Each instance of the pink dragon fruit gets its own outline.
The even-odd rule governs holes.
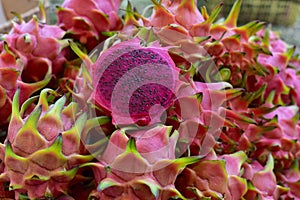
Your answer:
[[[218,5],[209,16],[204,7],[202,10],[202,16],[195,5],[195,1],[166,1],[159,2],[153,1],[154,5],[154,10],[150,18],[139,17],[144,21],[142,22],[135,20],[132,16],[129,24],[124,24],[125,27],[135,25],[150,27],[151,26],[163,44],[181,46],[176,51],[183,54],[185,58],[195,64],[199,73],[205,78],[207,82],[224,80],[229,82],[237,88],[242,84],[241,80],[249,75],[258,73],[264,76],[267,71],[260,65],[256,63],[256,58],[259,53],[269,53],[266,49],[251,42],[251,37],[263,27],[264,23],[258,22],[252,22],[244,26],[237,27],[237,19],[242,1],[236,1],[227,19],[222,23],[213,23],[221,9],[222,4]],[[203,67],[208,60],[211,60],[211,62],[220,69],[214,70]],[[182,19],[178,16],[185,16],[182,20],[186,18],[189,22],[180,23],[175,19]],[[178,14],[183,12],[184,15]],[[140,15],[136,15],[138,18]]]
[[[293,198],[295,199],[300,198],[299,187],[299,180],[300,176],[299,171],[299,161],[297,160],[296,159],[290,168],[283,171],[282,172],[282,173],[278,175],[280,180],[283,182],[284,182],[284,186],[286,187],[285,191],[284,198]]]
[[[15,23],[14,22],[13,27],[9,33],[2,36],[2,39],[7,43],[9,48],[18,56],[25,66],[36,62],[35,60],[40,58],[47,59],[51,63],[52,73],[58,77],[63,71],[63,66],[65,62],[64,55],[61,54],[63,48],[69,45],[68,44],[67,40],[62,40],[66,32],[56,26],[52,25],[42,24],[35,16],[28,22],[23,21],[19,24]]]
[[[30,61],[30,65],[24,66],[20,58],[14,53],[12,51],[5,42],[1,42],[2,48],[0,56],[1,67],[0,68],[0,88],[1,92],[0,101],[1,102],[0,106],[1,114],[0,121],[0,125],[1,129],[6,130],[8,124],[12,109],[12,99],[17,88],[20,88],[20,102],[22,103],[26,100],[35,92],[39,90],[48,84],[51,78],[51,71],[52,73],[51,65],[47,59],[41,58],[37,59],[34,61]],[[36,70],[38,68],[41,70]]]
[[[17,90],[12,103],[12,115],[9,126],[8,133],[4,146],[2,145],[1,160],[3,160],[4,170],[0,177],[1,182],[9,182],[10,190],[15,192],[15,199],[21,198],[21,195],[28,195],[28,198],[61,197],[67,195],[70,182],[75,178],[79,165],[93,159],[93,156],[85,153],[82,149],[80,137],[83,131],[88,132],[91,127],[89,121],[86,114],[78,111],[78,107],[74,102],[66,105],[66,97],[62,97],[56,100],[54,104],[48,102],[51,98],[54,99],[58,96],[52,89],[43,89],[40,94],[37,105],[32,108],[32,104],[38,97],[29,98],[22,106],[20,110],[19,106],[20,90]]]
[[[287,45],[283,43],[283,41],[278,38],[274,38],[272,32],[266,31],[262,39],[258,40],[258,42],[264,42],[263,44],[268,47],[269,51],[272,52],[272,55],[259,55],[258,58],[259,63],[269,70],[270,74],[265,77],[251,77],[249,84],[252,84],[254,80],[256,82],[253,88],[259,88],[263,84],[268,82],[267,87],[265,93],[265,98],[269,96],[272,91],[275,91],[274,101],[273,104],[278,105],[289,104],[294,100],[288,97],[290,95],[295,96],[295,92],[298,88],[297,84],[289,82],[288,79],[292,79],[297,80],[297,76],[295,73],[293,76],[293,69],[289,69],[288,65],[294,51],[294,48],[287,48]],[[289,83],[288,86],[285,82]]]
[[[200,161],[185,168],[181,174],[178,177],[175,183],[179,191],[183,194],[185,198],[195,198],[199,199],[203,198],[222,199],[222,198],[229,199],[239,199],[243,198],[247,191],[247,184],[246,179],[241,177],[242,173],[242,166],[247,158],[246,154],[242,152],[238,152],[218,158],[212,151],[207,157]]]
[[[157,126],[148,130],[137,130],[130,134],[134,137],[128,138],[126,129],[122,130],[118,130],[113,133],[111,137],[104,153],[98,157],[99,163],[89,163],[82,166],[87,167],[91,167],[99,184],[98,188],[99,194],[93,194],[99,198],[110,199],[121,199],[126,197],[132,199],[144,199],[146,194],[148,199],[168,199],[172,197],[181,197],[181,194],[175,189],[174,184],[176,177],[186,165],[196,162],[199,158],[195,157],[175,159],[175,147],[179,132],[171,134],[172,127],[162,126]]]
[[[191,0],[193,1],[182,0],[184,1],[172,1],[166,0],[158,2],[157,2],[153,0],[154,1],[152,1],[155,6],[152,15],[146,22],[145,24],[146,26],[161,27],[167,26],[171,24],[177,24],[187,29],[190,29],[196,24],[204,21],[204,19],[200,12],[197,8],[197,1]]]
[[[118,15],[118,10],[120,5],[120,1],[111,0],[107,1],[93,0],[82,1],[76,0],[65,0],[60,8],[59,6],[57,11],[58,15],[58,26],[65,30],[69,33],[71,37],[78,40],[87,47],[89,51],[93,49],[96,45],[106,38],[105,36],[100,33],[104,32],[118,30],[122,27],[121,21]]]
[[[96,103],[105,109],[112,111],[113,121],[118,124],[127,124],[136,123],[145,124],[154,123],[158,120],[160,116],[154,116],[157,114],[159,115],[172,104],[175,98],[175,91],[179,86],[179,70],[169,55],[167,49],[162,48],[158,44],[147,47],[140,46],[141,40],[136,38],[116,45],[103,52],[97,61],[93,66],[93,80],[95,91],[92,96]],[[131,95],[127,98],[123,93]],[[122,97],[117,95],[122,93]],[[128,117],[133,120],[131,121]]]
[[[250,199],[260,198],[263,199],[277,199],[286,195],[287,194],[289,189],[280,185],[277,185],[276,180],[277,182],[276,174],[275,176],[274,169],[274,160],[273,158],[270,154],[266,163],[265,166],[264,166],[259,163],[255,161],[251,163],[244,163],[244,167],[245,171],[243,177],[250,181],[249,183],[248,181],[248,190],[246,196],[245,194],[245,198]],[[268,182],[267,183],[269,184],[262,184],[264,183]]]

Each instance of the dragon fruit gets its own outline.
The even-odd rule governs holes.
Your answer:
[[[36,62],[35,60],[40,58],[47,59],[51,64],[52,71],[53,75],[58,76],[63,72],[63,66],[66,60],[62,52],[62,51],[68,44],[67,40],[61,39],[65,36],[65,31],[56,26],[52,25],[43,24],[38,18],[34,16],[29,22],[24,22],[22,19],[20,25],[14,22],[12,28],[8,34],[4,34],[1,38],[6,42],[8,46],[15,55],[19,57],[21,61],[26,66]]]
[[[287,198],[296,198],[294,199],[300,198],[299,187],[299,161],[297,160],[295,160],[290,168],[285,170],[279,175],[278,176],[280,180],[281,181],[283,182],[285,187],[286,187],[284,197]]]
[[[295,102],[299,104],[297,96],[297,92],[299,89],[297,82],[298,77],[297,73],[299,70],[289,63],[291,62],[293,55],[295,49],[282,41],[275,33],[269,30],[264,30],[266,31],[261,31],[256,39],[256,42],[265,46],[273,55],[258,55],[258,61],[270,71],[270,74],[265,78],[260,77],[252,78],[251,85],[254,80],[256,82],[253,88],[258,88],[267,81],[268,82],[266,90],[264,95],[267,97],[274,91],[275,93],[272,104],[279,105],[286,105]]]
[[[183,171],[178,177],[175,184],[179,191],[183,194],[185,198],[202,198],[223,199],[221,198],[230,199],[239,199],[243,198],[247,191],[247,184],[246,179],[240,177],[242,173],[241,168],[247,157],[243,152],[236,152],[235,154],[227,155],[218,159],[215,155],[206,159],[206,158],[196,163],[191,165],[183,170]]]
[[[187,152],[193,142],[204,149],[194,153],[197,158],[201,151],[204,156],[215,144],[214,139],[223,123],[223,118],[215,112],[226,100],[234,97],[240,90],[224,90],[225,86],[230,88],[230,84],[221,83],[215,84],[210,84],[195,82],[190,78],[191,72],[185,72],[178,67],[183,61],[174,55],[170,56],[167,49],[156,44],[144,47],[140,45],[144,40],[133,38],[116,44],[100,53],[99,59],[93,64],[87,57],[75,44],[71,43],[71,48],[86,62],[78,79],[78,90],[74,94],[75,98],[87,99],[103,110],[102,114],[111,115],[113,121],[119,128],[123,127],[125,132],[118,130],[111,135],[107,146],[102,156],[97,157],[100,163],[92,163],[83,166],[90,166],[94,171],[100,190],[100,198],[116,198],[121,195],[133,198],[137,198],[132,190],[132,184],[144,188],[157,188],[165,193],[161,183],[166,180],[148,180],[156,170],[147,165],[158,163],[160,167],[165,168],[172,162],[167,160],[164,167],[164,159],[168,159],[175,163],[180,162],[183,158],[174,159]],[[155,103],[161,103],[157,96],[168,94],[171,100],[166,99],[162,102],[170,103],[165,107],[160,105],[154,114],[158,115],[159,119],[156,123],[147,119],[147,124],[134,121],[134,117],[151,117],[151,110],[135,116],[134,113],[130,113],[130,106],[137,108],[143,108],[143,104],[134,107],[130,101],[132,96],[140,101],[148,102],[152,98]],[[179,136],[178,141],[181,145],[177,152],[165,150],[169,143],[160,145],[160,141],[169,141],[163,131],[153,131],[158,129],[157,124],[174,124],[173,129],[178,129],[179,133],[175,130],[170,139]],[[153,62],[154,74],[157,78],[154,83],[160,86],[169,86],[159,92],[151,92],[152,88],[157,89],[154,84],[147,88],[148,81],[153,82],[153,75],[151,68]],[[136,149],[131,147],[129,152],[124,151],[128,138],[127,134],[136,139]],[[173,189],[162,195],[161,199],[167,199],[173,195],[181,197],[180,193]],[[203,106],[206,111],[201,114],[202,105],[196,95],[203,91]],[[119,114],[121,109],[115,111],[113,107],[115,105],[125,109],[129,113],[123,116]],[[133,94],[140,88],[147,89],[137,98]],[[133,167],[131,162],[126,161],[134,158],[134,162],[138,162],[141,167]],[[209,100],[216,97],[221,98],[216,105]],[[160,119],[162,111],[166,111],[165,121]],[[169,189],[174,187],[175,176],[170,184]],[[198,127],[206,127],[210,127],[209,132],[204,128],[197,131]],[[124,97],[124,90],[126,95],[124,103],[119,103]],[[199,137],[200,142],[191,140],[195,137]],[[160,171],[164,179],[166,170]],[[115,92],[121,96],[117,98],[113,96]],[[178,169],[174,166],[178,174],[183,168]],[[142,94],[154,93],[149,97]],[[117,89],[118,84],[122,85],[121,90]],[[153,58],[151,63],[144,60]],[[162,72],[168,76],[161,77]],[[144,72],[150,73],[149,78]],[[134,128],[136,123],[141,126]],[[102,93],[101,88],[107,89]],[[157,153],[162,156],[156,158]],[[156,151],[150,154],[149,150]],[[189,137],[185,136],[187,130]],[[130,168],[126,171],[127,164]],[[151,137],[146,136],[151,133]]]
[[[200,158],[196,157],[182,158],[175,159],[175,147],[179,132],[171,134],[172,127],[162,126],[157,126],[148,130],[134,130],[129,134],[133,136],[129,138],[126,129],[117,130],[112,134],[106,149],[103,154],[98,156],[99,163],[88,163],[82,166],[92,168],[98,183],[98,189],[99,193],[92,193],[95,197],[107,199],[120,199],[126,197],[132,199],[144,199],[146,194],[149,199],[168,199],[172,197],[181,197],[181,194],[175,189],[174,184],[176,177],[186,165],[196,162]]]
[[[84,2],[76,0],[65,0],[60,8],[59,6],[57,11],[58,19],[57,25],[69,33],[71,38],[78,40],[87,47],[88,51],[91,51],[95,46],[106,38],[102,33],[103,32],[118,30],[122,27],[121,21],[118,15],[118,11],[120,4],[120,0],[115,1],[115,0],[106,1],[94,0],[89,0]]]
[[[19,106],[20,90],[16,91],[12,104],[12,115],[6,140],[1,152],[1,156],[4,166],[4,172],[0,175],[1,182],[9,182],[10,190],[15,191],[15,199],[19,199],[23,195],[28,195],[29,199],[48,197],[58,197],[63,195],[67,195],[68,185],[75,176],[78,169],[78,165],[91,160],[94,157],[85,153],[81,146],[81,135],[83,131],[88,132],[90,128],[85,124],[89,124],[86,113],[81,113],[77,111],[78,106],[73,102],[65,106],[66,100],[64,96],[59,98],[53,103],[49,102],[50,99],[54,100],[58,95],[51,89],[45,89],[41,91],[36,107],[31,104],[36,101],[37,97],[29,98],[22,106],[20,110]]]
[[[179,70],[169,55],[167,50],[157,45],[153,45],[146,47],[139,46],[141,42],[138,38],[129,40],[116,45],[103,52],[99,58],[93,66],[93,80],[95,91],[92,96],[97,105],[103,106],[103,108],[112,112],[113,121],[117,124],[127,124],[136,123],[144,124],[155,123],[155,120],[159,120],[159,115],[172,104],[175,98],[175,91],[179,86]],[[118,94],[126,92],[130,96],[118,96]],[[128,121],[129,116],[133,121]]]
[[[155,6],[154,7],[152,15],[147,20],[145,24],[147,26],[159,27],[163,27],[172,24],[177,24],[187,29],[190,29],[196,24],[204,21],[204,19],[200,12],[197,8],[197,2],[193,0],[191,1],[184,0],[182,1],[172,1],[165,0],[167,1],[159,1],[161,2],[152,1]]]
[[[1,107],[0,105],[1,114],[0,127],[5,131],[7,130],[7,126],[9,121],[12,109],[12,101],[15,91],[20,87],[20,103],[22,103],[28,99],[33,93],[41,89],[47,85],[51,79],[51,75],[52,69],[50,63],[46,59],[42,58],[30,61],[30,65],[24,66],[20,58],[8,47],[7,43],[3,42],[1,44],[2,51],[1,49],[0,60],[1,64],[0,71],[0,79],[1,97],[0,95]],[[38,68],[41,70],[36,70]]]
[[[5,130],[11,111],[11,100],[17,88],[21,88],[21,95],[20,103],[23,103],[27,99],[35,92],[47,85],[51,79],[58,78],[63,71],[63,65],[65,61],[64,56],[60,54],[66,43],[66,41],[61,40],[65,33],[64,31],[57,27],[43,24],[35,17],[34,17],[27,23],[21,20],[20,24],[13,22],[13,27],[9,33],[1,35],[1,61],[2,59],[1,70],[2,78],[0,84],[5,91],[3,91],[3,95],[1,107],[3,115],[1,115],[1,125]],[[49,49],[52,53],[47,53]]]

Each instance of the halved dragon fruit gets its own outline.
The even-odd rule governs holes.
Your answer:
[[[179,78],[180,70],[175,64],[168,52],[168,48],[162,47],[157,43],[147,46],[142,45],[143,41],[137,37],[114,45],[101,53],[97,61],[88,68],[89,73],[92,78],[92,85],[94,89],[91,95],[90,100],[103,110],[106,113],[111,114],[114,124],[120,125],[131,124],[146,125],[161,122],[164,111],[170,107],[176,98],[176,93],[182,82]]]

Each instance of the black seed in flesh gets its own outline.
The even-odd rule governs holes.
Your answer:
[[[137,119],[145,116],[149,116],[149,111],[151,107],[157,104],[167,109],[172,103],[172,102],[175,97],[175,95],[171,89],[162,85],[157,84],[153,83],[154,84],[147,84],[142,86],[132,94],[132,95],[129,102],[129,111],[130,115],[133,119]]]

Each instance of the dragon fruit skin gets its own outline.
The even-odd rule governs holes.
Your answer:
[[[272,156],[273,155],[269,155],[267,161],[264,166],[259,163],[260,162],[254,161],[250,163],[245,163],[244,162],[243,167],[245,170],[243,177],[250,181],[248,184],[248,188],[249,188],[246,195],[245,194],[245,198],[250,199],[254,199],[258,197],[262,199],[278,199],[278,198],[286,196],[289,192],[290,189],[287,187],[281,185],[283,184],[276,184],[279,182],[277,173],[275,172],[274,171],[274,160]],[[270,183],[268,184],[262,184],[266,182]]]
[[[280,180],[284,182],[285,183],[284,186],[288,188],[290,189],[286,191],[285,197],[288,198],[296,198],[294,199],[300,198],[299,187],[299,161],[297,160],[295,160],[292,166],[288,169],[282,172],[279,176]]]
[[[110,30],[114,30],[118,29],[121,25],[120,24],[120,19],[118,15],[118,12],[120,5],[121,2],[118,0],[117,1],[115,0],[104,1],[96,0],[96,4],[98,5],[100,10],[101,10],[108,15],[110,26]]]
[[[1,182],[9,182],[11,190],[15,191],[15,198],[18,199],[20,194],[27,194],[30,199],[48,196],[58,197],[68,192],[68,185],[76,175],[78,169],[78,165],[90,161],[94,157],[82,151],[80,136],[84,130],[88,131],[86,124],[90,124],[85,113],[80,113],[76,116],[78,106],[74,103],[65,106],[66,100],[65,96],[60,98],[53,104],[47,102],[49,95],[57,95],[52,89],[44,89],[41,93],[37,104],[33,109],[29,106],[33,99],[30,99],[22,105],[21,110],[19,110],[19,101],[20,93],[18,89],[15,95],[12,107],[12,115],[9,126],[7,138],[3,148],[5,151],[0,153],[4,166],[4,171],[0,176]]]
[[[11,98],[8,93],[9,89],[15,89],[15,88],[17,84],[17,79],[19,75],[17,70],[18,68],[17,64],[14,58],[11,54],[2,51],[1,56],[1,66],[7,66],[7,68],[2,67],[0,68],[1,78],[0,84],[1,92],[1,104],[0,109],[2,114],[1,115],[1,126],[8,123],[10,114],[11,114]],[[7,78],[6,80],[5,78],[5,74]],[[8,68],[11,67],[13,68]]]
[[[205,127],[204,120],[209,125],[215,120],[210,115],[218,116],[211,108],[216,109],[226,101],[226,97],[229,99],[236,95],[235,93],[239,93],[239,90],[221,90],[231,85],[222,83],[215,84],[195,83],[191,80],[187,83],[193,86],[188,86],[192,91],[188,92],[176,91],[177,97],[176,101],[173,105],[174,108],[167,111],[167,117],[172,116],[176,113],[178,120],[178,124],[182,123],[182,127],[178,129],[181,135],[176,136],[176,130],[169,139],[163,131],[154,131],[150,130],[146,131],[140,130],[130,132],[126,135],[126,127],[124,127],[125,133],[118,130],[111,135],[110,139],[105,151],[102,156],[98,157],[99,163],[93,163],[85,165],[85,167],[89,166],[93,169],[96,179],[99,184],[100,194],[94,194],[99,198],[115,199],[120,195],[132,198],[142,198],[136,196],[136,191],[132,189],[133,185],[138,188],[145,189],[149,192],[149,187],[152,193],[150,197],[158,195],[152,191],[162,190],[161,199],[167,199],[172,196],[182,197],[174,188],[175,176],[170,183],[169,190],[165,188],[160,184],[165,184],[166,174],[170,162],[179,164],[182,159],[175,159],[175,155],[165,148],[174,142],[160,144],[160,143],[179,136],[179,139],[185,140],[184,131],[190,125],[197,128],[200,126]],[[92,71],[93,87],[96,88],[102,73],[106,70],[105,65],[109,65],[113,61],[118,60],[114,54],[108,54],[109,50],[115,47],[120,47],[116,50],[121,55],[126,55],[126,61],[131,59],[127,52],[135,48],[136,42],[139,49],[145,49],[149,48],[161,53],[161,46],[158,50],[152,47],[140,47],[140,39],[135,38],[115,45],[109,48],[101,54],[95,65],[88,63],[86,64],[88,71]],[[196,118],[200,118],[201,102],[196,96],[196,92],[203,92],[204,99],[203,106],[206,111],[202,121]],[[151,180],[153,171],[153,167],[159,167],[165,166],[167,170],[159,170],[159,174],[164,178]],[[128,135],[135,138],[135,147],[131,149],[130,157],[124,150],[129,143]],[[215,98],[221,98],[216,105],[212,105],[213,103],[209,101],[209,95],[214,93],[215,90]],[[223,123],[223,119],[219,116],[217,125],[211,129],[219,129]],[[77,49],[72,45],[71,46],[84,60],[86,55],[79,53]],[[105,60],[107,63],[99,65],[99,60]],[[239,182],[237,177],[232,178],[233,183]],[[199,135],[206,135],[200,129]],[[184,123],[189,120],[195,124]],[[117,72],[117,70],[113,73],[108,73],[106,77]],[[167,78],[171,77],[171,84],[173,81],[172,74]],[[90,97],[95,98],[95,91]],[[199,106],[199,113],[194,111]],[[178,174],[183,168],[182,168],[174,174]],[[207,148],[214,146],[214,142]],[[134,167],[131,163],[138,163]],[[109,104],[103,101],[102,105]],[[196,152],[195,157],[200,156]],[[187,150],[185,145],[182,149]],[[213,141],[213,136],[209,137]],[[174,147],[170,149],[174,152]],[[175,164],[174,169],[178,169]],[[127,45],[130,41],[131,46]],[[155,130],[159,128],[157,127],[152,129]],[[107,96],[108,92],[103,94]],[[168,52],[164,49],[164,53]],[[195,136],[191,133],[191,137]],[[104,67],[99,69],[99,66]],[[178,76],[178,71],[175,75]],[[157,157],[158,153],[161,156]],[[139,75],[141,73],[134,73]],[[172,165],[169,166],[173,169]]]
[[[274,168],[274,160],[271,154],[268,156],[268,160],[265,166],[262,165],[256,161],[250,161],[246,154],[241,151],[239,151],[232,154],[228,154],[219,156],[213,152],[205,158],[185,168],[178,176],[175,183],[176,187],[185,198],[202,198],[223,199],[221,198],[230,199],[254,199],[258,198],[263,199],[277,199],[288,194],[288,188],[276,184],[277,178],[273,170]]]
[[[213,153],[205,158],[185,168],[182,173],[178,177],[175,183],[176,187],[183,194],[185,198],[202,198],[209,197],[213,199],[218,199],[222,198],[229,199],[241,199],[246,193],[248,188],[246,179],[241,177],[242,173],[242,166],[247,159],[247,155],[241,151],[233,154],[228,154],[225,156],[220,156],[219,158]]]
[[[299,86],[297,83],[298,78],[297,72],[300,70],[296,68],[290,63],[293,58],[294,48],[290,47],[280,39],[278,35],[273,32],[269,30],[265,30],[258,33],[257,43],[261,44],[267,47],[272,54],[270,55],[258,55],[258,62],[269,70],[269,75],[265,77],[257,77],[253,78],[249,84],[253,84],[255,80],[254,88],[258,88],[265,83],[267,86],[264,96],[266,99],[272,92],[276,92],[275,93],[272,104],[277,105],[291,104],[295,101],[298,105],[297,91],[299,90]]]
[[[101,176],[99,179],[100,184],[99,187],[101,195],[102,195],[102,191],[105,195],[112,196],[112,195],[116,198],[115,194],[116,195],[117,193],[119,197],[122,194],[130,195],[132,191],[132,189],[128,189],[128,184],[124,184],[123,180],[119,180],[120,177],[128,177],[126,178],[131,184],[131,181],[135,180],[134,176],[132,174],[116,172],[114,173],[120,173],[119,176],[112,176],[108,178],[106,178],[102,181],[103,177],[102,175],[106,172],[105,168],[102,164],[98,164],[93,168],[102,171],[100,172],[95,172],[95,174],[100,174]],[[240,186],[241,190],[240,194],[231,194],[234,195],[241,195],[245,194],[246,187],[245,180],[240,178],[236,175],[233,175],[230,179],[230,184],[234,185],[235,184],[241,185]],[[97,80],[102,76],[100,76],[96,73],[100,74],[104,72],[100,71],[99,73],[96,69],[97,69],[97,64],[90,68],[92,68],[93,76],[92,75],[94,89],[96,86],[94,85],[99,83],[94,80]],[[140,163],[141,169],[139,170],[143,171],[142,165],[143,166],[147,169],[148,165],[146,161],[140,161],[144,159],[139,158],[138,159],[136,155],[131,159],[136,159],[133,161]],[[235,119],[242,121],[248,121],[253,122],[247,118],[242,116],[243,115],[235,115],[231,112],[232,117]],[[105,56],[105,51],[100,57],[103,56],[102,60],[106,59],[110,63],[118,57],[118,56],[111,55],[112,59],[108,59]],[[124,149],[125,142],[123,141],[127,141],[126,137],[124,135],[117,140],[115,140],[120,142]],[[123,48],[125,47],[121,48],[120,49],[121,53],[119,53],[124,55],[123,51],[128,52],[129,47]],[[114,163],[114,167],[119,166],[125,166],[125,164],[123,165],[119,163],[118,162],[118,166],[113,160],[116,160],[117,158],[116,159],[112,159],[111,162]],[[112,151],[114,150],[109,149],[110,145],[108,145],[108,150],[105,152],[119,152],[116,150]],[[96,92],[92,95],[92,98],[96,99],[97,98],[95,94]],[[97,103],[101,105],[107,105],[108,104],[104,102],[102,103]],[[111,135],[111,139],[113,142],[115,136],[114,133],[112,137]],[[201,120],[200,122],[196,121],[196,124],[202,125],[202,124]],[[211,107],[207,105],[205,105],[207,110]],[[107,52],[114,47],[115,46],[112,47],[106,51]],[[225,93],[226,95],[230,96],[230,93]],[[108,156],[109,158],[113,158],[113,156]],[[96,74],[97,79],[95,78],[94,74]],[[107,109],[107,107],[104,109],[109,110],[109,106]],[[137,139],[137,147],[139,141]],[[124,44],[124,42],[123,42],[118,45],[123,44]],[[113,74],[115,73],[109,73],[109,75]],[[184,125],[187,127],[188,123]],[[212,138],[212,142],[214,140],[213,136]],[[103,159],[104,158],[99,158],[99,160]],[[197,145],[197,143],[195,140],[195,144]],[[139,169],[135,168],[133,169],[137,170]],[[178,116],[182,117],[180,114]],[[139,154],[143,155],[141,152]],[[124,187],[127,188],[127,189],[124,189]],[[135,43],[133,41],[133,43],[131,45]],[[229,126],[230,122],[228,122]],[[196,150],[195,153],[197,155]],[[108,198],[107,196],[104,197]],[[198,105],[198,103],[195,104]],[[112,115],[113,117],[113,112]],[[139,174],[141,173],[136,173]]]
[[[251,37],[255,35],[259,30],[263,28],[264,23],[260,22],[252,22],[240,27],[237,26],[237,19],[240,9],[242,1],[238,0],[234,5],[230,13],[223,23],[213,23],[221,9],[222,4],[218,4],[209,16],[204,7],[202,10],[202,16],[195,5],[196,1],[171,1],[153,2],[154,6],[154,10],[152,14],[149,18],[145,18],[141,17],[142,22],[136,20],[128,13],[128,24],[124,23],[124,29],[133,25],[140,26],[152,27],[155,33],[163,44],[174,46],[181,46],[177,50],[179,54],[183,54],[186,59],[196,65],[199,74],[203,77],[210,77],[208,81],[228,81],[235,87],[241,87],[242,79],[253,74],[260,74],[265,75],[267,71],[261,65],[257,64],[256,58],[258,54],[268,53],[263,47],[258,47],[255,43],[251,42]],[[176,22],[176,17],[179,12],[178,9],[185,14],[180,16],[188,16],[191,12],[195,16],[189,22],[183,23]],[[206,74],[211,71],[203,67],[201,60],[209,60],[221,69],[213,71],[213,74]]]

